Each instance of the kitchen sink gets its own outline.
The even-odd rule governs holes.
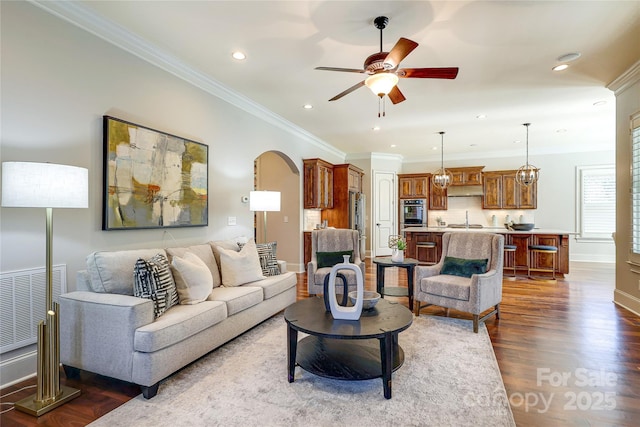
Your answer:
[[[449,224],[448,227],[451,228],[467,228],[467,225],[465,224]],[[479,224],[468,224],[468,228],[479,229],[483,228],[483,225]]]

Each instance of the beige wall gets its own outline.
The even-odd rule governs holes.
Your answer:
[[[640,273],[640,265],[632,265],[628,264],[630,252],[630,242],[632,222],[629,192],[631,186],[630,167],[631,163],[630,146],[630,116],[640,112],[640,61],[610,85],[616,94],[616,107],[617,111],[616,126],[617,156],[616,154],[617,184],[616,264],[616,289],[614,295],[614,301],[640,315]],[[636,254],[635,262],[640,259]]]
[[[293,270],[298,271],[299,267],[295,265],[299,257],[300,247],[291,243],[300,233],[302,227],[301,208],[301,185],[302,179],[300,171],[293,162],[282,153],[265,152],[256,160],[257,168],[257,190],[281,191],[281,210],[277,212],[267,212],[267,241],[278,241],[277,254],[279,259],[286,260],[293,265],[287,266]],[[257,241],[261,243],[264,239],[264,219],[263,212],[256,212]]]

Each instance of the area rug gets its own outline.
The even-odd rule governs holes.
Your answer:
[[[473,333],[471,321],[423,315],[414,319],[413,324],[398,337],[405,354],[405,362],[393,375],[393,397],[388,400],[384,398],[381,379],[351,382],[321,378],[296,367],[294,383],[287,382],[286,324],[281,314],[270,319],[176,373],[161,383],[157,396],[147,401],[140,395],[92,423],[92,427],[138,426],[348,426],[516,426],[486,328],[482,324],[478,334]]]

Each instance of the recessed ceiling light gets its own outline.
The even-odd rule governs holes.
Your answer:
[[[593,106],[602,106],[607,104],[607,101],[603,100],[599,101],[598,101],[594,103],[593,102]]]
[[[394,144],[391,144],[390,147],[392,148],[394,148],[398,145]]]
[[[486,115],[484,114],[480,114],[475,117],[478,119],[485,119],[486,117]]]
[[[314,107],[310,104],[304,104],[303,107],[305,109],[311,109]]]
[[[569,66],[566,64],[560,64],[552,68],[553,71],[561,71],[566,70]]]
[[[513,142],[514,144],[518,144],[521,143],[521,140],[514,140]]]
[[[562,128],[558,129],[555,131],[558,133],[566,133],[567,131],[566,129]]]
[[[379,131],[380,129],[380,127],[379,126],[375,126],[371,129],[374,131]]]
[[[570,62],[577,59],[581,56],[581,53],[577,52],[572,52],[574,53],[568,53],[560,56],[556,59],[560,62]]]
[[[240,51],[236,51],[232,53],[232,57],[237,60],[242,60],[246,59],[246,55],[242,52]]]
[[[432,150],[436,151],[437,149],[438,151],[438,147],[434,146],[433,148],[432,146]]]
[[[476,147],[478,145],[475,143],[473,143],[468,146],[472,147]]]

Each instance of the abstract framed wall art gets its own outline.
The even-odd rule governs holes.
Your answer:
[[[103,116],[104,173],[103,221],[102,230],[138,229],[204,226],[208,225],[208,145],[165,133],[109,116]]]

